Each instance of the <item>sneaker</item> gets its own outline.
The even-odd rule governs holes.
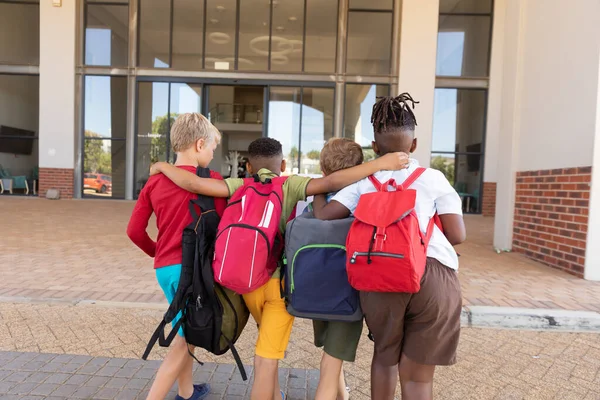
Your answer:
[[[282,400],[285,400],[285,395],[283,391],[284,390],[280,390],[282,398]]]
[[[210,390],[210,385],[207,383],[202,383],[204,384],[200,384],[194,385],[194,391],[191,397],[187,399],[185,399],[182,397],[178,395],[175,398],[175,400],[199,400],[203,399],[209,394]]]

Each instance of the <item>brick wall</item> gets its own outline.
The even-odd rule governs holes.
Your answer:
[[[516,197],[514,227],[513,249],[550,266],[564,270],[572,274],[582,277],[584,269],[591,173],[591,167],[519,172],[516,179]]]
[[[39,168],[39,197],[45,197],[47,190],[51,188],[60,189],[60,198],[67,199],[73,197],[73,193],[74,173],[73,169],[51,168]]]
[[[491,217],[495,216],[496,198],[496,182],[483,182],[482,201],[482,215],[484,216]]]

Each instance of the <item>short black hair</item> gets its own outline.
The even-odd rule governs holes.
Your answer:
[[[413,109],[419,102],[414,100],[409,93],[403,93],[396,97],[386,96],[388,97],[378,97],[372,113],[371,120],[375,133],[384,133],[391,130],[410,131],[414,131],[417,124]]]
[[[251,159],[260,158],[266,158],[283,157],[282,145],[278,140],[271,138],[263,137],[253,141],[248,148],[249,155]]]

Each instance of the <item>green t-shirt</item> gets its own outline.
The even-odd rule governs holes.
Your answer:
[[[282,187],[283,194],[282,205],[282,211],[279,228],[281,233],[284,234],[287,223],[298,202],[306,200],[306,192],[307,186],[312,178],[293,175],[287,178]],[[245,184],[243,178],[229,178],[224,180],[228,188],[230,197],[240,188]],[[260,169],[257,173],[262,182],[268,178],[274,178],[279,176],[267,169]],[[280,271],[278,267],[271,278],[280,278]]]
[[[307,177],[303,177],[296,175],[292,175],[284,182],[283,186],[282,213],[279,227],[282,234],[284,234],[286,225],[294,209],[298,202],[306,200],[306,189],[308,184],[312,178]],[[240,188],[244,185],[244,180],[241,178],[229,178],[224,180],[228,187],[230,197]],[[267,169],[260,169],[258,172],[259,178],[263,181],[269,178],[274,178],[279,176]]]

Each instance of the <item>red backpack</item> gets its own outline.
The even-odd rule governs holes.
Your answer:
[[[268,178],[262,183],[256,174],[253,178],[244,179],[244,186],[235,192],[224,212],[219,225],[216,239],[213,266],[214,279],[223,286],[240,294],[246,294],[260,287],[266,283],[277,268],[277,262],[281,256],[284,243],[279,228],[282,209],[283,185],[287,178],[283,177]]]
[[[430,221],[425,235],[421,232],[415,210],[416,191],[408,188],[422,175],[426,168],[417,168],[405,181],[402,185],[397,185],[394,178],[382,185],[373,175],[369,178],[376,188],[376,192],[361,195],[354,214],[355,218],[348,235],[346,244],[348,257],[347,262],[348,277],[351,286],[360,291],[383,292],[417,293],[420,289],[420,282],[425,270],[427,248],[436,222],[440,227],[437,213]]]

